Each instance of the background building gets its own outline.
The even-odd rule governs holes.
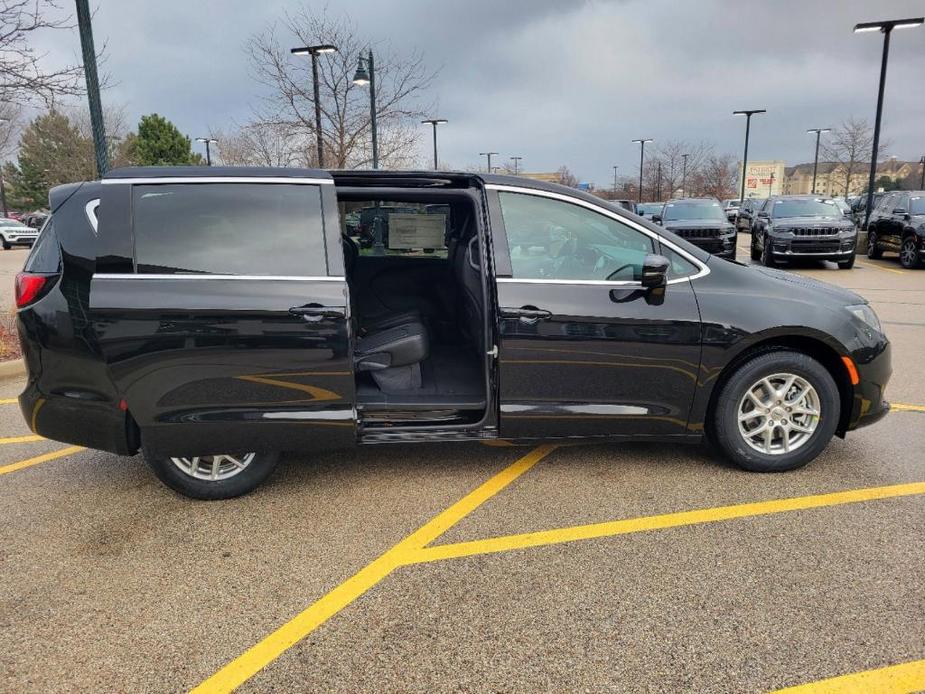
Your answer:
[[[850,176],[848,164],[821,161],[818,165],[816,185],[816,193],[820,195],[844,197],[861,193],[867,189],[869,173],[869,162],[856,162],[851,165]],[[876,189],[891,187],[898,182],[915,178],[917,172],[921,172],[921,163],[902,161],[892,158],[877,165]],[[813,163],[809,162],[786,168],[782,194],[812,194]]]

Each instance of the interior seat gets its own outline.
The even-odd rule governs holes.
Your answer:
[[[355,371],[360,372],[369,372],[375,382],[383,392],[405,391],[422,388],[422,376],[421,363],[431,354],[428,333],[422,322],[409,322],[397,326],[368,333],[357,338],[354,356]]]

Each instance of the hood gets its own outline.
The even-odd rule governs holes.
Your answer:
[[[678,229],[723,228],[733,229],[733,226],[726,218],[714,220],[681,220],[663,221],[663,227],[669,230]]]
[[[843,226],[847,228],[855,226],[847,217],[834,215],[825,217],[817,216],[791,217],[770,220],[775,228],[800,227],[827,226]]]
[[[792,285],[801,291],[808,290],[821,299],[827,299],[842,306],[860,304],[868,304],[867,300],[852,291],[818,280],[786,271],[752,265],[754,266],[743,266],[744,271],[758,272],[774,281]]]

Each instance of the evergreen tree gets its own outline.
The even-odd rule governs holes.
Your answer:
[[[155,113],[141,118],[138,128],[138,133],[132,144],[132,154],[131,159],[138,165],[188,165],[201,162],[201,157],[192,154],[190,138],[181,134],[174,124],[165,118]]]

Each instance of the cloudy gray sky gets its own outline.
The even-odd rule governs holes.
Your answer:
[[[451,122],[440,131],[441,159],[456,167],[475,165],[485,149],[523,157],[523,167],[536,172],[568,165],[582,180],[607,184],[614,164],[630,174],[638,164],[638,146],[630,143],[633,138],[707,140],[720,152],[740,153],[745,122],[730,115],[737,108],[768,108],[767,115],[754,118],[750,158],[811,161],[813,139],[805,129],[835,125],[848,115],[873,119],[882,42],[880,33],[852,34],[856,22],[925,14],[923,0],[776,0],[772,1],[674,0],[467,0],[461,3],[438,0],[302,0],[306,5],[349,14],[373,46],[417,47],[440,73],[427,96]],[[247,118],[261,89],[251,76],[243,46],[249,35],[266,27],[301,0],[102,0],[96,3],[95,36],[107,45],[107,69],[115,83],[103,98],[125,106],[133,123],[141,114],[158,111],[193,137]],[[925,151],[925,27],[893,33],[884,117],[884,136],[892,142],[887,154],[917,160]],[[52,61],[79,55],[77,36],[57,35],[49,44]],[[429,142],[422,125],[422,163]]]

